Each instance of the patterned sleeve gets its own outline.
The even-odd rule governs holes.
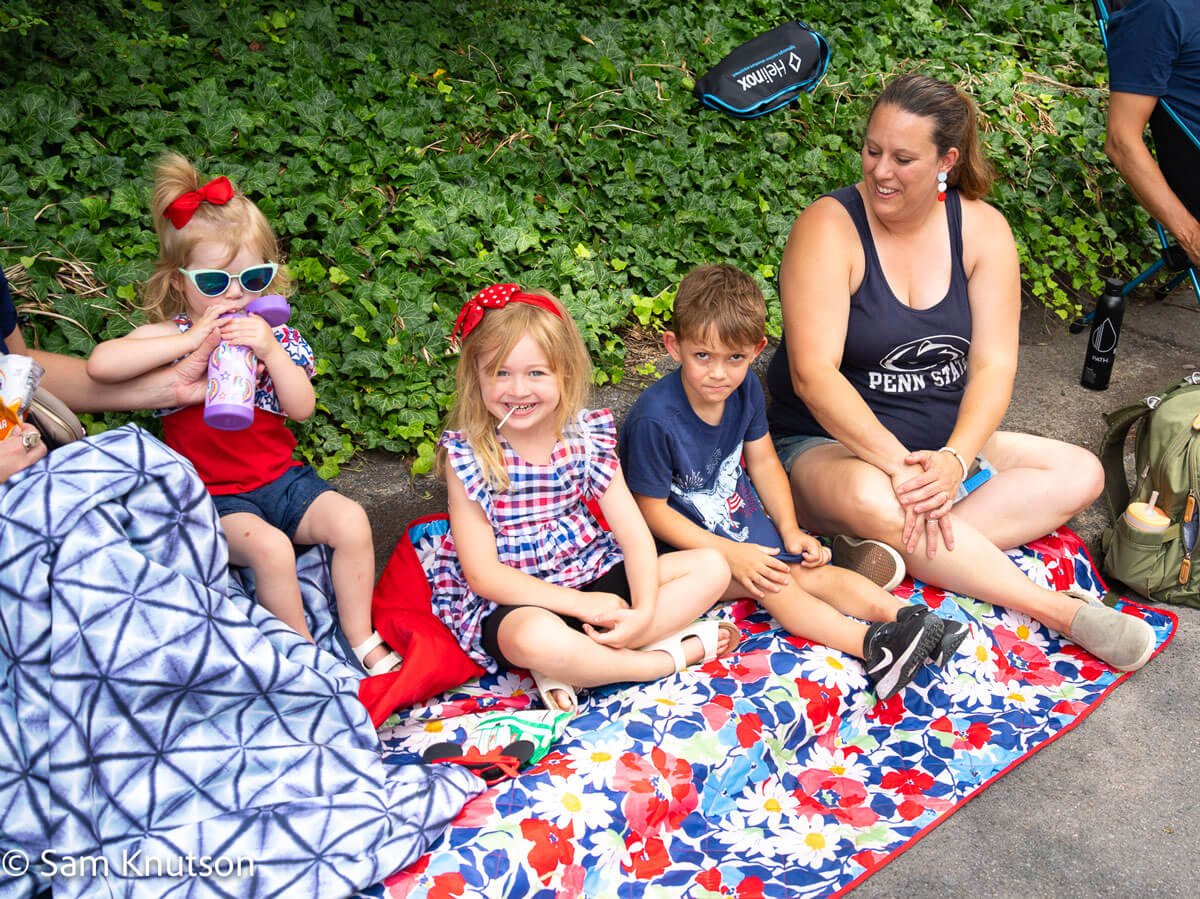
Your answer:
[[[445,447],[447,454],[447,464],[451,467],[462,483],[469,499],[480,504],[490,519],[491,493],[471,446],[462,431],[445,430],[439,442]]]
[[[308,343],[296,329],[284,325],[274,328],[273,332],[277,340],[285,349],[294,363],[303,368],[310,379],[315,375],[315,363],[313,351]]]
[[[604,494],[619,468],[619,463],[616,450],[617,442],[615,421],[611,409],[584,410],[579,419],[586,456],[584,475],[585,482],[584,495],[593,498],[598,498]]]

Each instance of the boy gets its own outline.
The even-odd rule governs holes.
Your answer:
[[[715,547],[726,557],[733,575],[723,599],[753,595],[787,631],[861,658],[880,700],[889,698],[910,682],[928,656],[939,666],[948,660],[968,633],[967,624],[939,619],[921,605],[906,605],[857,572],[827,565],[830,552],[798,526],[788,480],[767,432],[764,395],[757,376],[747,377],[753,362],[765,347],[765,301],[754,280],[730,265],[711,265],[695,269],[681,282],[673,308],[672,329],[664,334],[665,347],[680,367],[646,390],[631,409],[620,433],[620,455],[627,480],[655,538],[674,548]],[[875,622],[868,626],[847,616]]]

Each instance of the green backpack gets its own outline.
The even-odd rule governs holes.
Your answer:
[[[1200,559],[1195,559],[1200,509],[1200,372],[1195,372],[1183,381],[1142,402],[1104,415],[1109,429],[1102,442],[1099,455],[1105,471],[1105,493],[1115,522],[1103,534],[1104,570],[1134,590],[1155,601],[1200,607]],[[1135,529],[1126,521],[1123,514],[1130,501],[1147,502],[1156,490],[1158,494],[1156,505],[1170,518],[1170,523],[1160,535]],[[1123,459],[1125,438],[1135,423],[1138,427],[1135,442],[1135,483],[1131,497]]]

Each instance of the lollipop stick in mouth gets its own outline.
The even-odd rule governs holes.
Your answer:
[[[499,431],[516,410],[516,406],[511,407],[507,414],[503,417],[497,425],[495,430]]]

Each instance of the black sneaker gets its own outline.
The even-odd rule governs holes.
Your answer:
[[[943,623],[943,635],[938,643],[929,654],[930,662],[939,667],[943,667],[949,662],[970,632],[969,626],[964,622],[951,619],[941,619]],[[914,616],[922,616],[932,612],[928,607],[920,604],[907,605],[900,610],[897,617],[898,621]]]
[[[880,701],[890,698],[910,682],[942,637],[944,626],[942,620],[935,615],[910,615],[902,621],[874,623],[869,627],[864,642],[864,665],[867,674],[875,685],[877,696]]]

